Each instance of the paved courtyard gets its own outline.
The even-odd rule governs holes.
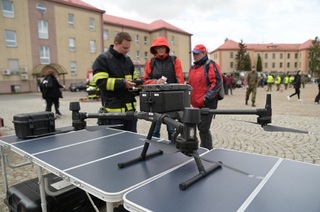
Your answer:
[[[276,91],[268,92],[263,88],[258,88],[256,106],[255,108],[245,105],[245,90],[240,88],[233,90],[233,95],[225,96],[225,99],[219,102],[219,109],[249,109],[255,110],[259,108],[264,108],[266,99],[266,94],[270,93],[272,100],[272,125],[313,132],[309,134],[305,134],[288,132],[269,132],[265,131],[259,125],[250,123],[256,121],[257,115],[217,115],[212,123],[211,130],[214,138],[213,145],[216,148],[223,148],[279,157],[297,160],[302,162],[320,164],[320,104],[315,104],[314,99],[318,91],[317,84],[308,84],[306,87],[301,89],[301,97],[304,101],[298,101],[296,96],[292,97],[290,102],[286,97],[295,91],[291,88],[282,92]],[[0,95],[0,115],[4,120],[5,127],[0,128],[0,133],[4,136],[14,134],[13,116],[17,114],[43,111],[45,107],[42,99],[40,93],[30,93],[26,94],[22,94]],[[71,113],[69,110],[69,103],[87,97],[85,92],[72,93],[65,91],[61,100],[61,111],[63,114],[62,118],[56,120],[56,127],[68,126],[71,125]],[[36,167],[30,165],[13,170],[8,168],[8,179],[10,185],[35,177],[37,172]],[[81,102],[81,112],[97,112],[101,104],[100,102]],[[147,134],[151,123],[139,119],[138,124],[138,133]],[[14,153],[6,151],[11,163],[17,163],[22,162],[25,160]],[[0,198],[5,199],[3,184],[1,177],[0,186]],[[167,136],[166,128],[162,126],[161,137],[166,138]],[[1,200],[0,205],[1,211],[8,211]],[[96,120],[88,120],[86,125],[95,125]]]

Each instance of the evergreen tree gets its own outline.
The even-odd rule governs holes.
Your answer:
[[[260,55],[259,53],[257,60],[257,65],[256,69],[258,72],[262,72],[263,71],[262,66],[262,60]]]
[[[236,65],[237,70],[245,70],[245,61],[246,49],[246,45],[244,44],[242,38],[241,41],[239,44],[239,50],[235,57]]]
[[[244,56],[243,66],[243,70],[246,71],[251,71],[251,61],[250,56],[247,52]]]
[[[316,36],[314,40],[313,40],[311,45],[309,49],[309,58],[308,56],[309,62],[309,69],[311,73],[311,74],[316,73],[319,77],[320,75],[320,44],[318,36],[317,38]]]

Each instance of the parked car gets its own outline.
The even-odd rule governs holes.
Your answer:
[[[86,88],[86,82],[82,82],[78,83],[71,83],[69,89],[71,92],[77,92],[82,91],[84,90],[85,92]]]

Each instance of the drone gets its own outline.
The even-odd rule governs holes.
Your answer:
[[[229,168],[246,175],[260,179],[263,177],[254,176],[224,164],[220,161],[209,161],[204,159],[199,156],[198,151],[199,142],[197,136],[197,126],[201,121],[201,115],[215,114],[213,115],[221,114],[258,115],[256,124],[259,124],[265,131],[284,131],[302,133],[310,133],[310,132],[268,125],[272,122],[271,94],[267,94],[266,99],[266,103],[264,108],[243,110],[235,109],[224,109],[194,108],[190,107],[190,96],[191,86],[184,84],[166,84],[162,85],[144,85],[140,94],[140,111],[129,111],[121,113],[109,113],[105,111],[96,113],[88,113],[80,112],[80,106],[79,102],[71,102],[69,108],[72,112],[72,125],[75,131],[85,129],[90,130],[90,126],[86,126],[86,119],[91,118],[97,118],[98,120],[109,119],[140,119],[152,122],[147,137],[143,141],[145,142],[140,156],[129,161],[118,163],[118,168],[124,168],[131,165],[151,158],[164,153],[173,153],[180,152],[186,156],[193,157],[197,166],[199,173],[195,176],[188,180],[179,184],[180,190],[185,190],[193,184],[213,172],[223,167]],[[157,141],[152,139],[152,135],[157,122],[168,124],[174,127],[175,131],[170,141],[166,142]],[[158,148],[159,151],[148,153],[148,149],[150,144]],[[212,163],[213,165],[207,168],[204,167],[202,160]],[[107,126],[95,126],[94,131],[100,127],[115,127],[106,125]]]

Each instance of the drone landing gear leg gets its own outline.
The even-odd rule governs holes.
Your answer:
[[[148,149],[150,144],[147,142],[145,142],[143,149],[140,155],[140,157],[136,158],[133,159],[122,163],[118,163],[118,167],[121,168],[123,168],[132,165],[141,161],[143,161],[154,157],[162,154],[163,152],[161,150],[147,154]],[[151,126],[148,133],[147,140],[151,140],[152,138],[153,132],[155,128],[156,124],[156,122],[152,122]]]
[[[195,176],[186,181],[179,184],[179,187],[181,190],[185,190],[190,186],[206,176],[212,172],[222,167],[220,163],[213,165],[207,169],[205,169],[203,165],[200,157],[199,156],[198,152],[195,150],[194,149],[193,153],[196,164],[198,168],[199,174],[198,174]]]

